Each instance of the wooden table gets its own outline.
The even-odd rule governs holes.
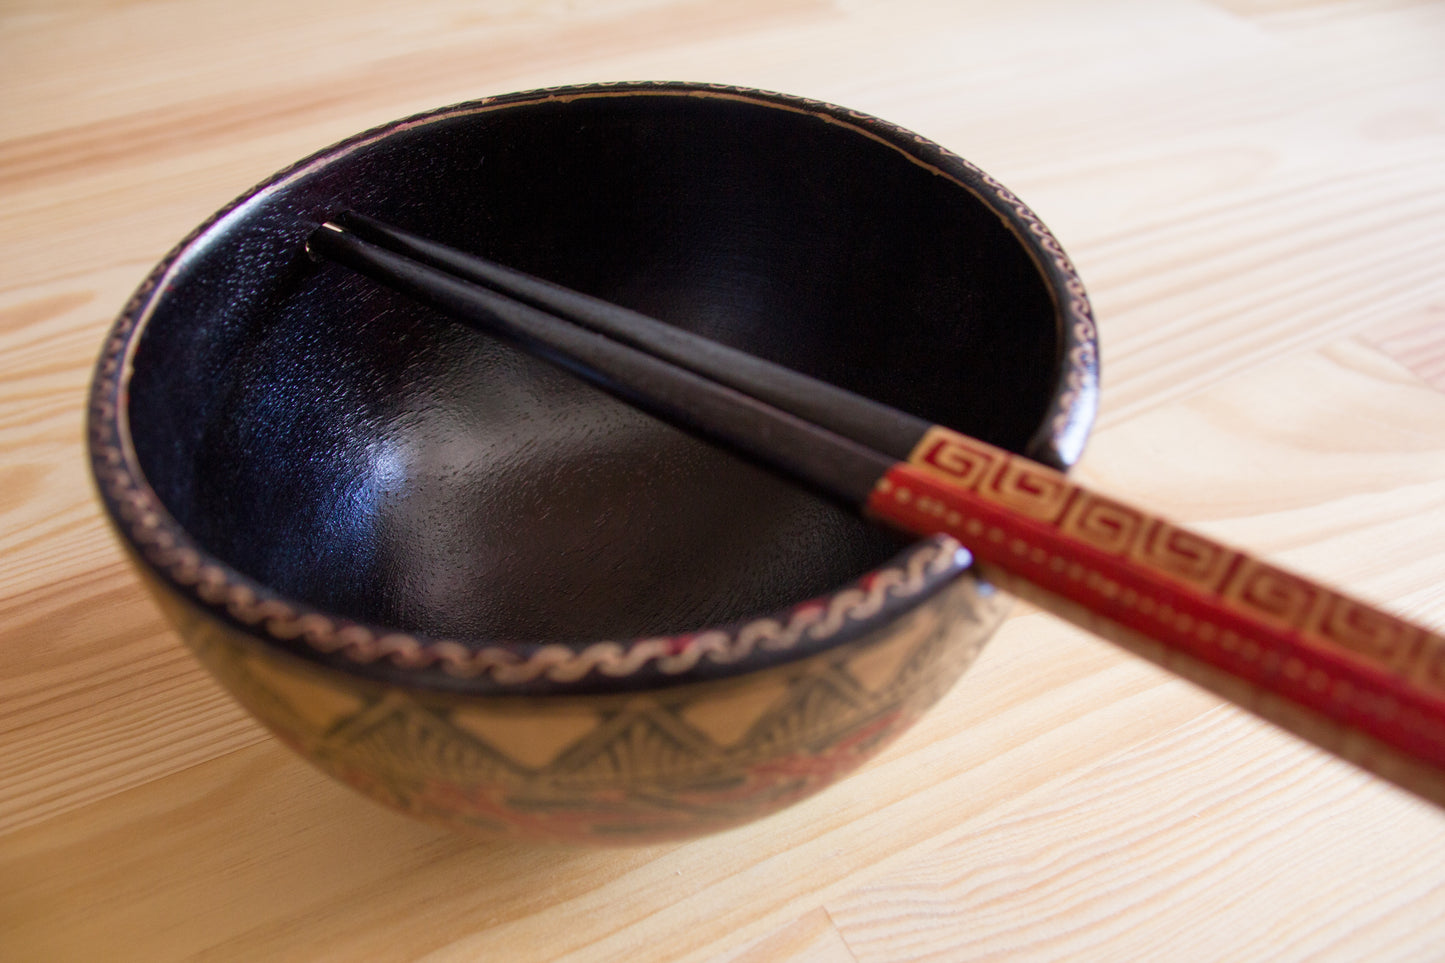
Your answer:
[[[347,3],[6,0],[0,12],[0,960],[335,959],[539,960],[1440,959],[1445,948],[1445,815],[1077,631],[1020,609],[957,688],[915,729],[858,775],[773,819],[689,844],[583,852],[460,839],[389,813],[316,773],[261,730],[200,670],[146,598],[100,519],[80,443],[84,389],[104,330],[151,263],[207,214],[278,167],[359,129],[421,109],[508,90],[603,79],[685,78],[773,88],[844,103],[917,129],[979,163],[1026,198],[1061,237],[1089,285],[1102,323],[1106,402],[1081,477],[1440,628],[1445,619],[1445,4],[1384,0],[1136,0],[930,3],[925,0],[623,0]]]

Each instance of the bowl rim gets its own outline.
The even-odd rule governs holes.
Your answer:
[[[156,265],[127,302],[105,340],[92,377],[88,409],[87,441],[94,481],[110,521],[135,559],[171,593],[254,641],[346,673],[408,688],[470,694],[552,695],[635,690],[729,677],[804,658],[860,638],[963,578],[974,580],[980,593],[993,590],[968,570],[972,559],[958,542],[944,535],[923,539],[844,587],[765,615],[697,631],[616,641],[518,642],[437,638],[351,619],[278,593],[206,552],[169,513],[146,479],[129,438],[128,393],[134,351],[168,282],[211,233],[259,199],[300,177],[394,133],[459,116],[534,105],[604,97],[639,96],[721,98],[809,115],[887,145],[908,160],[959,185],[996,214],[1034,262],[1053,300],[1058,332],[1057,373],[1051,404],[1025,451],[1034,459],[1064,470],[1077,461],[1092,425],[1098,398],[1097,330],[1081,278],[1053,235],[1018,197],[977,166],[919,134],[865,113],[813,99],[726,84],[642,81],[550,87],[490,97],[431,110],[384,124],[317,151],[245,192],[193,230]]]

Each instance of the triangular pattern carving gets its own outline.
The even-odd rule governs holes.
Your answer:
[[[325,741],[323,751],[382,772],[441,779],[464,785],[485,781],[519,786],[523,780],[519,768],[496,750],[455,727],[446,719],[406,699],[381,699],[350,719]]]
[[[595,784],[615,784],[632,780],[646,780],[664,772],[675,778],[684,778],[694,771],[711,767],[719,755],[714,746],[684,722],[661,708],[622,712],[560,757],[549,770],[550,781],[559,787],[583,787]]]
[[[944,612],[929,616],[934,622],[933,628],[920,639],[908,658],[904,660],[890,686],[897,698],[908,698],[915,702],[930,703],[952,686],[963,669],[973,661],[984,641],[977,631],[965,631],[963,627],[985,624],[979,613],[979,606],[1001,604],[990,600],[979,599],[970,594],[955,600]]]
[[[586,710],[566,711],[540,711],[486,712],[466,706],[452,710],[449,719],[452,725],[523,768],[534,771],[544,768],[569,747],[595,729],[599,721],[598,713]]]
[[[807,746],[857,722],[860,716],[868,714],[867,696],[842,669],[834,669],[828,672],[796,680],[788,697],[778,709],[756,725],[748,746],[755,754],[766,755],[774,752],[776,746]]]
[[[947,653],[940,654],[939,649],[953,644],[945,623],[937,623],[915,640],[913,648],[906,658],[902,660],[890,684],[884,692],[891,693],[904,693],[916,687],[919,676],[925,673],[938,674],[939,658],[948,659]]]
[[[721,748],[738,745],[753,729],[759,720],[787,697],[787,682],[782,678],[758,681],[735,692],[684,702],[672,710],[702,735]]]
[[[863,689],[872,694],[884,693],[895,685],[902,669],[914,655],[924,637],[937,629],[937,617],[926,619],[914,616],[909,623],[887,638],[861,647],[858,654],[849,656],[843,664],[852,679]]]

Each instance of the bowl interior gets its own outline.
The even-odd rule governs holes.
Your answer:
[[[1061,336],[1049,288],[1021,242],[971,191],[857,128],[763,99],[630,93],[457,110],[324,155],[255,195],[191,244],[148,318],[133,359],[128,428],[144,473],[171,513],[209,552],[280,592],[348,617],[436,636],[547,641],[674,633],[752,616],[831,590],[886,560],[901,544],[832,503],[662,423],[484,334],[448,321],[342,269],[308,262],[301,241],[323,217],[349,207],[660,318],[1019,451],[1041,424],[1057,382]]]

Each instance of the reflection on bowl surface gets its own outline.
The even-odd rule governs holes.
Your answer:
[[[830,502],[638,412],[540,361],[302,252],[303,238],[324,218],[350,208],[635,309],[1055,464],[1069,463],[1093,409],[1094,345],[1082,289],[1050,237],[1018,202],[970,165],[903,130],[829,105],[732,88],[637,84],[534,92],[463,105],[383,127],[311,157],[239,200],[168,256],[119,319],[102,356],[92,396],[91,443],[102,497],[157,597],[203,660],[253,712],[317,764],[394,806],[453,825],[561,839],[638,839],[692,834],[755,817],[815,790],[868,756],[943,693],[1002,616],[997,595],[965,573],[966,558],[946,540],[906,545]]]

